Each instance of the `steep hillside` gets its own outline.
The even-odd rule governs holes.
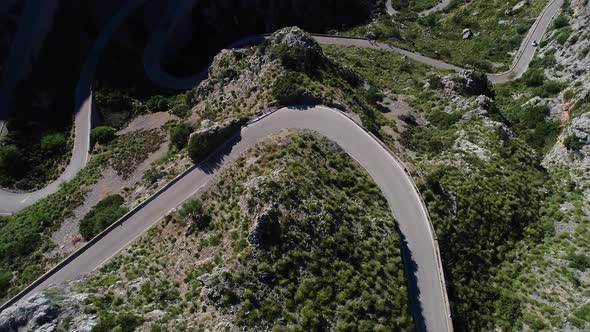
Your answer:
[[[529,92],[519,99],[513,95],[512,99],[532,105],[545,110],[547,118],[559,124],[562,129],[558,135],[553,135],[553,141],[545,151],[542,164],[549,172],[562,199],[547,201],[544,208],[550,207],[559,212],[552,215],[547,237],[537,246],[522,249],[516,254],[514,262],[502,268],[512,271],[504,282],[508,285],[502,292],[512,293],[512,307],[520,311],[526,325],[534,330],[544,329],[553,330],[586,331],[590,328],[590,253],[590,180],[590,105],[587,100],[590,93],[590,62],[588,37],[590,20],[590,8],[585,0],[567,2],[563,12],[555,21],[551,33],[542,43],[541,56],[529,77],[531,84],[536,81],[535,77],[546,77],[544,86],[549,79],[559,82],[562,92],[557,95],[549,96],[543,94],[532,97]],[[514,329],[521,329],[519,323]],[[500,316],[506,317],[506,312]]]
[[[10,101],[10,114],[6,127],[9,134],[0,148],[10,145],[11,155],[18,166],[10,169],[0,169],[0,186],[16,190],[37,190],[56,178],[67,164],[72,142],[71,131],[74,108],[74,94],[81,70],[98,35],[123,6],[121,1],[81,1],[64,0],[59,2],[54,24],[33,64],[31,74],[18,85]],[[172,57],[164,62],[173,64],[168,70],[179,76],[191,75],[201,71],[222,48],[239,39],[254,34],[273,32],[281,26],[299,25],[320,33],[346,25],[365,23],[380,6],[377,0],[316,2],[307,0],[258,2],[244,1],[198,1],[192,12],[193,39],[181,50],[172,40],[169,45]],[[152,111],[165,111],[176,104],[162,99],[175,100],[175,92],[160,88],[145,76],[143,62],[144,51],[154,29],[163,23],[165,10],[169,5],[168,1],[148,1],[130,14],[111,37],[108,46],[100,55],[94,88],[107,94],[116,91],[111,103],[118,107],[102,107],[98,110],[102,116],[96,118],[107,125],[124,126],[132,117]],[[0,45],[8,45],[7,36],[12,28],[12,16],[5,16],[7,33],[0,28]],[[136,107],[126,102],[131,100],[148,107]],[[46,140],[58,148],[46,148]]]
[[[536,330],[584,330],[588,328],[588,229],[587,98],[588,94],[587,43],[588,8],[582,0],[565,5],[563,15],[555,21],[546,39],[541,42],[541,52],[522,79],[506,84],[487,88],[482,76],[467,72],[451,76],[406,65],[397,56],[381,52],[342,47],[328,47],[326,51],[340,62],[353,65],[372,84],[383,92],[382,109],[387,120],[381,128],[384,140],[399,151],[413,170],[429,208],[440,242],[456,330],[469,331],[501,329],[505,331]]]
[[[378,331],[411,330],[413,325],[409,310],[408,297],[400,249],[400,238],[386,201],[365,171],[333,143],[312,133],[283,132],[258,145],[239,159],[199,198],[188,201],[124,254],[116,258],[85,280],[69,290],[54,289],[45,296],[54,298],[67,297],[53,304],[61,314],[47,325],[78,326],[94,325],[92,331],[108,331],[112,329],[228,331],[256,331],[363,330]],[[74,304],[72,299],[84,299]],[[80,316],[88,320],[81,323]]]
[[[454,0],[442,11],[436,12],[420,18],[417,13],[436,4],[440,1],[418,0],[393,0],[394,5],[398,3],[401,11],[393,18],[385,14],[368,24],[354,28],[346,33],[373,38],[429,56],[462,66],[471,66],[489,72],[501,72],[508,69],[515,53],[528,31],[547,2],[546,0]]]
[[[158,99],[143,105],[116,92],[99,97],[104,107],[130,106],[140,108],[156,106],[175,114],[179,105],[188,109],[188,119],[180,119],[162,112],[144,115],[116,134],[108,128],[100,128],[103,136],[93,155],[88,167],[73,180],[54,194],[36,204],[0,221],[0,297],[4,299],[13,295],[61,259],[84,243],[79,228],[79,223],[93,206],[108,195],[119,194],[123,196],[125,208],[134,207],[193,163],[186,148],[190,132],[212,128],[224,120],[246,119],[267,108],[274,98],[284,102],[314,102],[337,103],[359,113],[364,121],[369,124],[380,121],[380,114],[367,97],[367,88],[356,74],[328,59],[317,44],[299,29],[290,28],[280,31],[266,44],[248,49],[222,52],[211,65],[211,78],[178,100],[179,104],[167,106],[166,100]],[[101,216],[115,216],[119,206],[98,213],[92,235],[115,220]],[[173,142],[169,148],[164,144],[167,129],[171,131]]]

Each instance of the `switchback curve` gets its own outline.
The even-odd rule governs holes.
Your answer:
[[[95,270],[148,230],[170,211],[176,208],[202,188],[247,150],[265,138],[284,129],[305,129],[312,130],[334,141],[347,153],[366,169],[383,193],[399,226],[404,244],[404,262],[407,267],[408,279],[416,281],[410,283],[410,296],[413,300],[413,310],[418,330],[441,331],[452,331],[449,305],[437,241],[426,210],[417,189],[402,163],[379,141],[340,111],[322,106],[309,107],[291,107],[278,110],[249,123],[241,132],[213,153],[208,160],[190,169],[168,186],[126,217],[113,225],[86,246],[49,272],[0,309],[2,309],[20,299],[25,299],[53,284],[57,284],[76,279]]]

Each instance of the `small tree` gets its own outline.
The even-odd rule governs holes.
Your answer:
[[[192,127],[186,123],[182,123],[170,129],[171,143],[175,148],[179,150],[183,148],[187,145],[189,137],[192,131]]]
[[[53,153],[63,151],[66,145],[66,140],[65,136],[61,133],[55,133],[51,134],[46,134],[41,140],[41,148],[45,151]]]
[[[369,102],[373,104],[377,104],[377,103],[382,101],[384,97],[384,96],[378,89],[373,86],[370,86],[368,90],[366,92],[366,97]]]
[[[572,134],[565,138],[564,143],[565,146],[568,150],[573,151],[579,151],[582,147],[582,143],[578,137],[574,134]]]
[[[83,218],[80,223],[80,233],[85,240],[89,240],[101,232],[129,211],[123,206],[124,202],[124,198],[119,195],[112,195],[106,197],[94,206]]]
[[[9,289],[12,276],[11,277],[11,273],[4,271],[0,271],[0,297],[2,297],[6,296],[7,290]]]
[[[193,199],[186,202],[182,207],[180,211],[180,215],[184,218],[189,218],[191,221],[191,228],[203,229],[207,227],[210,223],[211,217],[205,213],[201,200],[197,199]]]
[[[100,126],[91,130],[91,138],[93,142],[97,142],[101,144],[106,144],[113,140],[115,138],[115,134],[116,130],[114,128],[107,126]]]
[[[164,97],[160,95],[155,95],[157,96],[152,96],[146,103],[147,110],[150,112],[163,112],[167,111],[170,106],[168,100]]]
[[[18,149],[15,145],[7,145],[5,146],[0,146],[0,172],[8,174],[13,175],[17,173],[21,167],[22,161],[21,155]]]
[[[188,153],[191,159],[195,162],[202,158],[207,151],[208,147],[208,141],[207,137],[203,134],[192,135],[188,147]]]

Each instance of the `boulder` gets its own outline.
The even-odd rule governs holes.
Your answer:
[[[473,32],[469,28],[465,28],[462,32],[461,34],[461,38],[464,40],[471,38],[473,36]]]
[[[525,6],[527,2],[526,0],[523,0],[515,4],[511,9],[507,9],[504,14],[510,16],[515,14],[516,13]]]
[[[495,107],[495,101],[487,96],[485,95],[481,95],[476,98],[476,102],[479,107],[484,110],[488,111],[492,111]]]

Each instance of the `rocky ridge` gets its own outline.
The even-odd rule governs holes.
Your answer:
[[[586,187],[586,197],[590,197],[590,179],[587,175],[590,171],[590,116],[588,104],[590,100],[590,28],[590,8],[584,0],[573,0],[571,4],[571,17],[570,21],[572,32],[570,38],[562,45],[554,40],[549,43],[542,50],[543,55],[553,51],[557,64],[544,72],[549,77],[567,83],[569,88],[564,91],[558,101],[559,109],[559,115],[565,126],[556,144],[546,156],[544,162],[548,168],[563,167],[570,170],[579,183]],[[568,148],[565,143],[569,137],[578,141],[579,146],[575,149]]]

